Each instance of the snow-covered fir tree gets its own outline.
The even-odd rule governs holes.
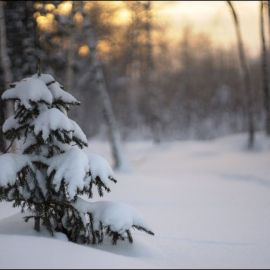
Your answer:
[[[109,192],[111,183],[116,183],[112,169],[104,158],[95,154],[91,154],[84,149],[87,145],[87,138],[77,123],[67,117],[67,112],[72,105],[80,104],[72,95],[64,91],[63,87],[50,74],[36,74],[18,82],[11,84],[9,89],[3,93],[2,99],[6,101],[11,100],[15,102],[15,114],[6,120],[2,129],[7,139],[11,141],[17,140],[19,148],[16,153],[7,153],[0,156],[0,200],[13,201],[15,208],[17,205],[28,212],[24,220],[34,219],[34,228],[38,231],[45,227],[50,233],[59,232],[66,234],[69,240],[80,243],[98,243],[103,241],[104,236],[111,237],[113,245],[120,239],[133,242],[130,230],[133,228],[153,234],[145,224],[140,214],[133,208],[124,204],[108,201],[89,202],[81,196],[86,195],[91,199],[95,190],[101,197],[105,191]]]

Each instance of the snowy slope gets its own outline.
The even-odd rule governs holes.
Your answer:
[[[32,230],[30,224],[25,224],[21,219],[21,214],[14,215],[15,211],[6,203],[0,203],[0,267],[43,268],[187,268],[270,268],[270,142],[262,135],[258,135],[258,143],[254,152],[246,152],[245,147],[246,138],[243,134],[210,141],[201,142],[192,141],[165,143],[158,146],[145,142],[137,142],[126,144],[126,153],[134,170],[129,174],[116,174],[119,183],[112,186],[112,192],[106,195],[104,199],[128,203],[137,208],[142,214],[155,233],[154,237],[138,232],[134,232],[134,244],[120,243],[115,247],[108,243],[96,246],[84,246],[67,242],[61,234],[52,239],[47,233],[37,234]],[[103,143],[89,141],[89,149],[108,158],[109,154],[109,146]]]

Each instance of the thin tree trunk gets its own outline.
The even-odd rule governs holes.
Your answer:
[[[5,19],[4,6],[4,2],[0,0],[0,52],[1,66],[3,71],[3,75],[5,90],[9,85],[12,81],[12,74],[10,66],[10,59],[7,50],[7,45],[6,28]],[[9,117],[13,112],[13,105],[12,101],[7,103],[1,103],[1,115],[5,118]],[[1,140],[0,144],[3,152],[3,150],[6,145],[5,141],[3,139],[2,130],[1,132]],[[4,119],[0,119],[3,121],[0,124],[1,128],[2,127]]]
[[[138,94],[136,90],[139,86],[138,77],[139,72],[138,71],[139,68],[137,64],[138,62],[138,33],[138,2],[126,2],[126,4],[129,9],[131,13],[131,23],[128,29],[127,36],[127,43],[129,44],[129,48],[126,53],[125,57],[126,65],[125,69],[126,75],[129,79],[127,88],[130,89],[127,91],[128,99],[128,109],[130,113],[131,123],[134,123],[137,128],[140,124],[140,117],[138,105]]]
[[[269,23],[268,29],[269,39],[270,41],[270,0],[267,0],[269,1],[265,1],[267,2],[268,16],[268,25]]]
[[[107,125],[112,154],[114,161],[114,168],[118,170],[123,170],[121,171],[129,170],[129,166],[127,161],[124,157],[123,153],[121,136],[119,130],[115,117],[113,109],[110,98],[108,92],[105,78],[102,66],[100,61],[97,56],[96,50],[96,46],[97,42],[96,39],[95,32],[91,23],[90,15],[85,14],[85,19],[88,15],[88,21],[86,24],[89,35],[88,41],[88,45],[90,49],[90,55],[92,62],[92,72],[94,76],[96,83],[96,90],[102,107],[104,119]]]
[[[124,170],[127,168],[122,152],[123,153],[120,133],[117,124],[114,114],[110,98],[108,94],[106,83],[102,67],[100,62],[97,58],[95,50],[95,45],[90,46],[90,53],[92,58],[93,64],[93,72],[95,77],[96,85],[96,89],[99,95],[100,101],[103,107],[103,115],[108,127],[109,137],[112,149],[112,152],[115,163],[114,165],[115,169]]]
[[[251,86],[250,75],[243,44],[242,38],[239,21],[237,14],[233,5],[231,1],[227,1],[227,3],[230,9],[233,19],[236,33],[238,48],[238,52],[240,63],[241,71],[241,75],[245,89],[246,93],[245,104],[247,116],[248,126],[248,148],[252,148],[254,146],[255,136],[254,117],[253,102],[253,98]]]
[[[66,87],[68,91],[72,91],[73,86],[74,82],[74,68],[76,53],[76,48],[75,44],[76,42],[75,37],[77,30],[71,22],[70,25],[68,29],[69,39],[69,44],[67,54],[67,59],[66,78]],[[72,6],[72,10],[70,15],[71,20],[73,20],[78,5],[77,4],[79,3],[73,3]]]
[[[5,116],[3,106],[4,108],[4,102],[0,100],[0,126],[2,127],[3,124],[5,120]],[[6,152],[5,151],[6,145],[4,137],[2,130],[0,130],[0,153]]]
[[[40,222],[40,220],[41,222],[40,217],[36,217],[34,220],[34,230],[38,232],[40,232],[40,226],[41,228],[40,224],[41,226]]]
[[[269,137],[270,135],[270,112],[269,91],[269,85],[268,76],[269,74],[267,56],[267,51],[265,39],[265,33],[264,12],[264,3],[263,0],[260,4],[260,22],[261,42],[261,52],[262,72],[262,87],[264,100],[265,114],[265,122],[266,120],[265,127],[266,133]]]
[[[4,7],[4,2],[2,1],[0,1],[0,18],[1,22],[0,25],[1,37],[0,41],[1,55],[1,65],[3,69],[5,85],[5,87],[9,86],[7,85],[12,82],[12,75],[10,65],[10,59],[8,55],[7,48],[6,28],[5,22]]]
[[[68,47],[67,57],[67,61],[66,78],[66,88],[68,91],[72,91],[74,80],[74,63],[75,53],[74,42],[73,33],[70,33],[69,48]]]
[[[159,95],[158,90],[153,84],[153,78],[154,64],[153,55],[152,32],[152,10],[151,1],[147,1],[144,5],[146,14],[146,18],[147,20],[145,24],[146,40],[146,67],[144,77],[144,82],[145,92],[149,94],[150,116],[150,124],[153,136],[154,142],[156,143],[160,143],[161,138],[161,126],[159,114]]]

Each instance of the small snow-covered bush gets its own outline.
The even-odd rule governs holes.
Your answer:
[[[111,237],[114,245],[119,239],[133,241],[130,230],[133,228],[153,234],[145,224],[139,213],[128,205],[108,201],[90,202],[83,199],[80,195],[88,195],[89,199],[93,197],[93,187],[97,188],[99,196],[103,196],[104,191],[109,192],[111,183],[116,183],[113,172],[107,161],[98,155],[85,152],[83,148],[87,146],[87,138],[77,123],[67,117],[67,112],[71,106],[80,104],[71,94],[67,93],[59,83],[49,74],[36,74],[13,84],[2,95],[2,100],[14,100],[16,107],[15,114],[7,119],[2,128],[6,138],[12,141],[16,140],[20,143],[19,152],[15,154],[11,153],[0,155],[0,200],[13,201],[14,205],[29,210],[30,214],[24,220],[34,219],[35,228],[38,232],[42,225],[52,233],[59,232],[66,234],[69,240],[80,243],[99,243],[103,241],[104,235]]]

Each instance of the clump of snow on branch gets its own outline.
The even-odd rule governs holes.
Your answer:
[[[11,153],[7,153],[7,154],[0,155],[0,186],[4,187],[8,185],[12,185],[16,182],[17,178],[17,173],[21,171],[24,167],[29,166],[31,166],[31,162],[28,156],[26,155],[15,154]]]
[[[55,173],[53,177],[53,183],[55,186],[56,191],[58,191],[60,187],[62,179],[64,179],[66,184],[68,185],[67,188],[68,193],[71,199],[73,199],[77,192],[77,189],[82,190],[87,181],[89,185],[89,180],[87,177],[87,173],[89,170],[88,160],[86,154],[82,151],[78,149],[71,149],[65,153],[54,157],[49,160],[50,165],[49,165],[47,173],[50,175],[54,172]]]
[[[106,160],[102,157],[96,154],[90,154],[83,151],[77,148],[72,148],[64,154],[61,154],[47,160],[48,166],[47,174],[51,176],[53,172],[53,183],[55,187],[55,191],[59,190],[62,180],[64,180],[67,185],[68,194],[72,200],[75,196],[77,191],[78,190],[82,191],[84,187],[88,187],[91,181],[95,182],[97,178],[108,188],[110,181],[115,181],[113,172],[110,166]]]
[[[99,177],[101,181],[105,184],[108,188],[111,182],[113,178],[114,180],[114,174],[111,167],[107,161],[107,160],[102,157],[102,156],[92,153],[87,153],[89,164],[89,165],[91,169],[91,173],[92,177],[94,180],[98,177]]]
[[[51,82],[56,80],[54,78],[52,75],[48,74],[43,74],[43,73],[41,74],[35,74],[31,77],[34,78],[35,78],[43,81],[46,85]]]
[[[56,82],[52,82],[48,87],[52,94],[54,99],[54,102],[58,102],[60,101],[64,103],[71,104],[79,104],[79,101],[72,96],[72,95],[61,89],[61,87],[59,83],[55,81]]]
[[[19,128],[20,126],[19,122],[18,124],[18,119],[15,118],[13,114],[12,116],[11,116],[7,119],[6,120],[3,125],[2,128],[3,133],[5,133],[10,130],[15,129],[15,130]]]
[[[48,104],[51,104],[53,100],[53,97],[51,93],[48,89],[45,83],[41,80],[34,78],[28,78],[24,79],[19,82],[15,83],[14,87],[7,90],[2,94],[2,99],[5,100],[19,100],[22,105],[24,105],[25,108],[29,109],[32,107],[31,103],[44,102]]]
[[[80,104],[80,102],[70,94],[67,92],[63,90],[63,86],[62,86],[49,74],[40,74],[40,76],[39,77],[36,73],[34,76],[33,74],[33,78],[37,78],[43,81],[47,86],[51,93],[53,97],[54,102],[61,102],[69,104]]]
[[[152,234],[150,230],[144,221],[142,217],[138,211],[132,207],[126,204],[122,203],[109,201],[89,202],[86,201],[81,198],[77,198],[79,199],[74,204],[77,209],[81,212],[87,214],[85,213],[90,213],[93,215],[94,223],[94,229],[98,231],[101,221],[104,227],[110,227],[110,231],[116,232],[120,234],[124,234],[133,227],[139,228],[143,228]]]
[[[88,141],[86,136],[78,124],[74,121],[70,119],[69,119],[72,124],[73,128],[73,137],[78,138],[80,140],[86,145],[88,144]]]
[[[37,117],[33,123],[35,135],[39,135],[41,132],[43,140],[45,141],[47,140],[49,136],[51,131],[62,130],[64,130],[68,132],[72,132],[73,130],[73,126],[68,117],[63,113],[59,110],[55,108],[54,108],[43,111],[38,117]]]

